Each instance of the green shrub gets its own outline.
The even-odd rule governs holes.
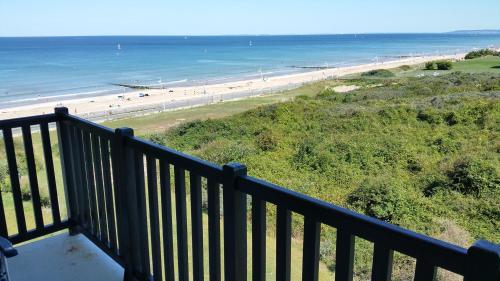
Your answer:
[[[396,187],[382,180],[370,180],[364,182],[359,188],[349,195],[347,202],[354,207],[360,210],[367,215],[389,222],[391,222],[398,214],[403,202],[404,198],[398,187]]]
[[[243,158],[255,152],[254,148],[243,142],[238,141],[218,140],[205,145],[201,149],[201,157],[209,161],[214,162],[221,165],[231,162],[243,162]]]
[[[494,167],[492,167],[483,162],[474,159],[466,158],[455,160],[451,169],[446,174],[450,182],[449,187],[451,189],[459,192],[465,195],[472,195],[479,196],[484,191],[488,189],[500,188],[500,179]]]
[[[452,69],[453,66],[451,61],[447,60],[442,60],[444,61],[438,61],[436,62],[436,66],[438,70],[448,70]]]
[[[465,57],[465,59],[473,59],[485,56],[490,56],[488,55],[495,56],[500,56],[500,52],[495,51],[490,49],[483,49],[476,51],[472,51],[468,53]]]
[[[10,188],[9,172],[8,168],[7,163],[0,163],[0,191],[4,192],[9,191],[10,191],[11,187]]]
[[[404,71],[407,71],[411,69],[411,66],[407,65],[403,65],[398,68]]]
[[[26,183],[22,183],[20,188],[21,192],[21,197],[23,201],[27,201],[31,200],[32,196],[31,191],[29,186],[30,185]]]
[[[256,141],[257,147],[261,149],[263,151],[273,151],[277,147],[278,141],[278,135],[273,132],[273,131],[268,129],[261,132],[256,136]]]
[[[366,72],[362,73],[361,76],[366,77],[374,77],[383,78],[394,77],[395,75],[390,70],[384,69],[375,69],[377,70],[373,70]]]
[[[422,110],[417,113],[417,120],[426,122],[430,124],[439,124],[441,123],[441,119],[440,115],[435,112],[429,111],[430,110],[424,111]]]
[[[426,62],[424,67],[425,67],[426,70],[434,70],[436,69],[436,65],[435,62],[431,61],[432,62]]]

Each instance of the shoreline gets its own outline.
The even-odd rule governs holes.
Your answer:
[[[466,53],[461,54],[411,57],[375,63],[370,63],[343,67],[319,69],[290,74],[258,78],[245,79],[215,84],[171,87],[164,89],[144,89],[132,90],[121,93],[85,98],[81,96],[66,100],[37,103],[26,105],[10,107],[0,109],[0,119],[7,119],[53,112],[54,107],[61,106],[66,106],[71,114],[99,121],[109,120],[161,111],[179,109],[188,107],[199,106],[221,101],[245,98],[299,87],[304,84],[360,73],[376,69],[385,69],[394,68],[404,65],[416,65],[435,60],[462,60]]]

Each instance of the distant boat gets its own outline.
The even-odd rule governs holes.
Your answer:
[[[121,50],[121,45],[119,44],[117,44],[117,50]]]
[[[253,46],[253,42],[251,41],[249,41],[249,46],[252,47]]]

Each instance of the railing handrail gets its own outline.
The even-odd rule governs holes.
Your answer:
[[[353,211],[309,196],[250,176],[245,176],[237,179],[237,187],[240,191],[276,205],[283,205],[283,202],[287,202],[288,209],[302,215],[313,217],[320,222],[336,228],[346,228],[354,235],[375,243],[382,243],[395,250],[412,257],[429,259],[438,266],[459,274],[464,274],[464,268],[467,250],[459,246],[421,234]]]
[[[30,126],[40,125],[45,156],[51,159],[50,141],[47,124],[55,122],[57,126],[69,219],[61,220],[58,216],[53,225],[43,225],[43,220],[38,219],[36,229],[26,231],[20,198],[15,198],[16,212],[22,215],[20,233],[10,237],[15,244],[69,227],[72,232],[81,232],[123,266],[129,281],[134,278],[147,279],[150,272],[147,224],[143,220],[147,217],[145,193],[158,197],[156,159],[160,162],[160,188],[162,200],[170,200],[164,189],[170,190],[170,165],[174,166],[177,221],[182,227],[177,233],[180,254],[178,263],[181,279],[187,279],[187,250],[185,171],[189,171],[192,191],[191,214],[193,218],[193,231],[201,229],[201,177],[208,179],[210,226],[217,229],[219,210],[212,209],[219,204],[218,184],[222,184],[224,217],[224,272],[227,280],[245,280],[247,270],[246,259],[247,223],[246,196],[252,196],[252,223],[259,227],[252,230],[252,238],[259,255],[265,255],[265,202],[278,206],[277,223],[277,239],[281,239],[277,245],[277,276],[288,280],[290,272],[291,211],[304,216],[304,236],[312,240],[306,241],[309,249],[304,249],[303,276],[317,280],[320,224],[324,224],[337,229],[337,278],[352,279],[354,237],[359,237],[375,243],[373,277],[384,279],[391,274],[392,252],[396,251],[417,259],[416,280],[433,279],[438,267],[463,275],[466,281],[477,280],[496,280],[500,273],[500,246],[484,241],[478,241],[468,249],[421,234],[247,175],[245,166],[240,164],[228,164],[223,167],[204,160],[134,136],[133,130],[125,128],[115,130],[69,114],[66,108],[60,108],[54,113],[4,120],[0,120],[0,132],[7,133],[6,148],[13,149],[12,128],[21,127],[23,136],[29,145],[25,149],[29,159],[30,187],[38,189],[34,168]],[[202,236],[194,232],[193,248],[195,279],[203,275]],[[16,156],[13,151],[6,151],[9,161],[10,179],[17,176]],[[155,275],[161,274],[161,256],[156,249],[153,253],[153,270]],[[211,275],[220,280],[220,257],[210,267]],[[159,230],[157,224],[150,230],[151,242],[159,246]],[[6,232],[3,204],[0,197],[0,232]],[[262,276],[266,264],[256,264],[261,256],[253,258],[255,269]],[[210,245],[210,258],[219,255],[217,243]],[[158,205],[149,205],[151,212],[158,221]],[[146,156],[148,182],[144,183],[144,156]],[[174,268],[170,259],[165,264],[165,270]],[[19,180],[13,190],[19,195]],[[97,204],[102,208],[110,206],[111,210],[96,209]],[[173,231],[167,226],[163,225],[165,231]],[[33,201],[38,211],[40,203]],[[162,216],[172,211],[164,209]],[[111,172],[108,160],[114,165]],[[113,177],[113,191],[109,186]],[[117,239],[122,240],[118,250]]]
[[[33,116],[21,117],[9,119],[0,120],[0,130],[16,128],[16,127],[36,125],[43,123],[49,123],[54,122],[59,120],[59,116],[54,113],[48,113],[50,114],[35,115]]]

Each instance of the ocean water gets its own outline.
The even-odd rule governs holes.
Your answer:
[[[500,47],[500,35],[449,34],[357,34],[333,35],[265,36],[162,36],[52,37],[20,38],[0,38],[0,107],[71,98],[75,96],[95,96],[124,91],[124,88],[113,84],[145,85],[163,87],[196,84],[208,84],[233,80],[306,71],[305,67],[329,66],[336,67],[391,60],[407,56],[461,53],[475,48]]]

